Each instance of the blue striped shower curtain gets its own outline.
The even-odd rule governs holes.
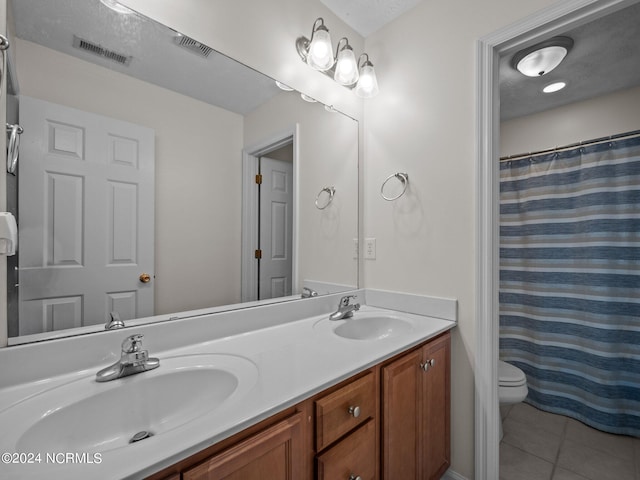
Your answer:
[[[500,357],[521,368],[527,376],[529,391],[527,402],[541,409],[569,416],[604,431],[640,437],[640,138],[635,137],[500,163]]]

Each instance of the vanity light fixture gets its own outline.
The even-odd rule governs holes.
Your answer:
[[[355,88],[355,93],[362,98],[370,98],[378,94],[379,90],[376,75],[372,63],[371,63],[367,54],[363,53],[360,57],[358,64],[360,64],[359,69],[359,79]],[[360,62],[366,56],[365,62],[361,63]]]
[[[334,57],[330,36],[322,18],[318,18],[314,23],[312,29],[311,40],[303,36],[296,39],[296,48],[302,60],[313,68],[334,79],[337,83],[351,89],[355,89],[355,93],[360,97],[367,98],[375,96],[379,91],[375,72],[367,54],[362,54],[358,62],[346,36],[340,39]],[[365,60],[361,65],[360,61],[364,56]]]
[[[317,100],[310,96],[303,93],[300,94],[300,95],[303,100],[310,103],[316,103],[317,101]]]
[[[512,59],[512,66],[525,75],[531,77],[535,77],[545,75],[557,67],[562,62],[573,46],[574,42],[570,37],[562,36],[557,36],[520,51],[516,53]]]
[[[334,63],[333,49],[329,30],[325,27],[323,18],[318,18],[314,23],[312,30],[311,39],[305,42],[306,58],[306,63],[313,68],[320,71],[325,71],[330,69]]]
[[[359,78],[359,70],[352,47],[350,46],[346,37],[342,37],[338,43],[337,50],[335,67],[334,80],[338,83],[344,86],[349,86],[355,84]],[[341,49],[340,46],[344,39],[344,44]]]

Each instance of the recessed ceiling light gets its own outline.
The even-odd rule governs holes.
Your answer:
[[[556,92],[566,87],[566,82],[562,81],[558,81],[560,82],[555,82],[548,85],[544,87],[542,91],[545,93],[551,93]]]
[[[526,76],[535,77],[545,75],[554,69],[560,64],[571,49],[574,43],[571,38],[561,36],[552,38],[516,53],[512,59],[512,66]]]

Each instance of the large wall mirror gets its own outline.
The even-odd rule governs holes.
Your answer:
[[[7,203],[19,222],[19,254],[8,258],[8,324],[10,345],[74,334],[103,331],[110,318],[119,317],[127,326],[268,302],[299,299],[305,286],[322,295],[358,287],[358,266],[354,241],[358,236],[358,125],[355,120],[321,104],[305,101],[299,92],[280,89],[275,81],[184,35],[107,0],[10,0],[7,29],[12,43],[7,88],[7,122],[22,126],[17,171],[7,174]]]

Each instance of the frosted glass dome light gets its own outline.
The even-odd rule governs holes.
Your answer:
[[[554,37],[554,38],[520,51],[512,58],[512,65],[524,75],[531,77],[536,77],[544,75],[556,68],[562,62],[573,46],[573,40],[568,37]]]

